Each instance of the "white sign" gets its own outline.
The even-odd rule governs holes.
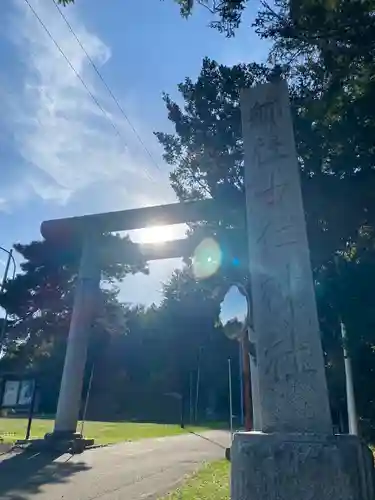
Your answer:
[[[17,402],[18,394],[20,383],[19,381],[11,381],[7,380],[5,384],[4,394],[3,395],[2,406],[7,407],[16,406]]]
[[[29,406],[31,403],[33,394],[34,386],[34,381],[32,380],[23,380],[21,384],[21,388],[19,394],[18,405],[23,406]]]

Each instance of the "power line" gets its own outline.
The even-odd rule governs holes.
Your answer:
[[[56,0],[52,0],[53,3],[72,34],[81,48],[85,54],[87,58],[97,75],[100,79],[114,102],[121,113],[131,128],[140,143],[154,165],[160,171],[160,167],[147,146],[138,132],[132,123],[121,105],[106,81],[95,63],[92,58],[88,53],[78,36],[75,32],[72,26],[59,6]]]
[[[117,135],[119,135],[122,139],[122,136],[119,130],[112,120],[109,117],[107,113],[101,105],[100,103],[91,91],[76,69],[74,67],[60,46],[54,38],[42,20],[34,9],[29,2],[29,0],[25,0],[30,9],[41,25],[47,34],[66,61],[70,67],[82,84],[90,96],[91,98],[101,111],[105,117],[109,120]]]
[[[93,101],[105,117],[109,122],[117,135],[124,141],[126,147],[126,142],[122,134],[116,125],[113,121],[108,115],[98,100],[88,87],[86,83],[70,61],[68,57],[55,39],[43,21],[28,0],[24,0],[28,6],[35,17],[43,28],[46,33],[72,70],[83,86]],[[147,175],[151,181],[155,182],[155,179],[145,170]]]

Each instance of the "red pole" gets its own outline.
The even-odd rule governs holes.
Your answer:
[[[250,432],[253,428],[253,414],[252,405],[251,382],[250,362],[249,357],[249,345],[247,336],[247,332],[243,336],[241,340],[242,344],[243,362],[243,382],[244,397],[245,419],[245,430]]]

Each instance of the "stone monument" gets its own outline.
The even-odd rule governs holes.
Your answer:
[[[258,428],[261,432],[235,434],[231,452],[232,470],[232,500],[371,500],[374,494],[372,479],[372,456],[368,449],[356,436],[334,436],[332,425],[307,237],[287,85],[282,79],[242,91],[241,103],[245,158],[245,179],[252,302],[252,323],[256,357],[257,382],[259,393]]]

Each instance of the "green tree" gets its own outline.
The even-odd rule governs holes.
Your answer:
[[[175,2],[179,4],[182,17],[188,17],[192,14],[195,7],[199,6],[204,8],[212,14],[213,18],[210,26],[230,37],[234,35],[241,22],[242,14],[250,0],[175,0]]]
[[[32,370],[38,373],[51,390],[46,390],[45,398],[52,401],[56,399],[63,364],[79,264],[81,244],[77,241],[66,247],[60,242],[53,243],[46,241],[38,241],[26,245],[18,244],[14,245],[15,249],[24,260],[21,264],[22,273],[18,274],[14,280],[8,282],[4,293],[0,298],[0,304],[7,312],[11,321],[6,330],[6,336],[3,340],[6,350],[6,354],[1,363],[4,370]],[[117,236],[107,235],[102,238],[100,250],[103,285],[99,292],[96,310],[97,314],[93,327],[89,358],[95,356],[95,352],[103,350],[103,344],[109,337],[126,329],[126,307],[118,301],[118,291],[114,284],[115,280],[121,280],[129,273],[147,270],[137,249],[128,238],[122,239]],[[123,255],[123,262],[118,262],[114,256]]]
[[[373,346],[371,321],[359,325],[358,310],[363,318],[371,317],[370,292],[364,285],[364,277],[367,271],[371,275],[371,261],[373,252],[374,174],[368,150],[372,140],[363,138],[356,151],[358,155],[355,160],[348,144],[357,144],[357,130],[349,117],[346,130],[349,135],[344,134],[345,113],[340,117],[326,112],[330,109],[337,109],[338,104],[332,101],[332,95],[322,87],[320,92],[317,73],[311,72],[315,79],[311,81],[302,68],[297,79],[291,79],[290,93],[295,129],[296,144],[300,162],[302,185],[311,251],[316,276],[329,291],[329,274],[325,271],[338,251],[345,255],[350,264],[351,278],[337,278],[347,292],[339,292],[346,298],[334,306],[330,305],[334,292],[323,294],[320,305],[320,318],[322,322],[330,378],[333,382],[336,408],[343,409],[343,382],[342,361],[338,316],[345,313],[352,342],[353,359],[360,359],[353,353],[360,353],[367,362],[362,366],[356,361],[356,380],[363,380],[375,368],[372,353]],[[226,208],[233,205],[244,211],[243,154],[239,102],[239,89],[263,81],[269,76],[269,69],[256,65],[239,65],[228,68],[206,58],[196,83],[188,79],[178,87],[184,101],[183,108],[172,101],[169,96],[164,96],[169,118],[175,128],[175,134],[156,133],[164,148],[166,161],[173,167],[171,175],[172,186],[180,199],[196,199],[202,197],[214,197],[223,208],[214,227],[204,225],[192,227],[192,234],[198,234],[200,239],[205,236],[227,237],[229,243],[242,249],[242,255],[246,255],[244,231],[239,223]],[[365,417],[372,411],[366,404],[371,400],[371,394],[360,386],[361,415]],[[342,103],[340,110],[349,112]]]
[[[27,340],[31,342],[41,333],[43,339],[54,333],[54,329],[69,321],[78,271],[82,243],[78,241],[66,246],[59,242],[51,242],[45,241],[33,242],[27,245],[17,244],[13,246],[24,260],[21,264],[22,273],[18,274],[15,280],[7,282],[5,292],[0,300],[2,306],[7,310],[8,314],[13,320],[12,325],[8,332],[9,338],[16,341]],[[116,290],[107,288],[112,286],[115,280],[121,281],[127,274],[146,270],[145,264],[136,246],[132,244],[128,238],[122,239],[118,236],[108,235],[103,237],[99,249],[102,274],[102,283],[107,286],[101,289],[101,297],[98,304],[101,310],[109,308],[115,304]],[[109,310],[104,313],[108,316],[115,313]],[[122,262],[118,260],[119,255],[123,258]]]
[[[228,356],[232,358],[234,367],[238,361],[238,344],[228,340],[218,322],[220,307],[220,299],[215,292],[214,282],[197,282],[187,266],[183,271],[176,271],[163,287],[163,299],[160,305],[147,308],[137,306],[129,309],[126,319],[126,335],[111,336],[111,343],[104,356],[99,357],[95,374],[90,412],[90,417],[106,419],[110,417],[167,420],[176,421],[179,417],[179,402],[170,394],[182,394],[185,401],[186,417],[191,394],[194,406],[199,371],[199,418],[205,418],[207,409],[226,419],[228,410],[227,363]],[[233,375],[234,380],[238,382],[238,370]],[[236,404],[238,404],[238,391],[236,391]]]
[[[196,281],[188,268],[182,271],[176,271],[163,287],[163,299],[161,305],[148,308],[137,306],[128,311],[126,324],[127,328],[126,335],[113,336],[105,355],[99,359],[93,386],[93,395],[90,407],[90,416],[94,418],[134,418],[148,420],[178,421],[180,408],[177,400],[170,395],[175,394],[184,395],[186,418],[191,394],[194,405],[197,382],[197,375],[199,370],[199,418],[205,418],[207,408],[223,418],[227,417],[227,358],[232,357],[235,366],[237,361],[238,353],[235,342],[230,342],[225,336],[217,321],[220,306],[218,297],[207,285]],[[233,379],[237,380],[237,370]]]
[[[159,319],[163,325],[165,348],[165,361],[169,380],[173,382],[175,390],[184,391],[186,396],[189,383],[192,377],[195,392],[198,370],[200,374],[199,414],[201,418],[205,416],[205,411],[209,409],[218,416],[226,419],[228,406],[227,365],[227,360],[230,356],[235,364],[238,360],[238,351],[237,344],[227,339],[219,322],[220,304],[221,298],[216,294],[216,281],[202,282],[196,280],[191,267],[187,267],[183,270],[175,272],[163,288],[163,300],[159,309]],[[237,375],[233,378],[238,381]]]
[[[241,15],[245,8],[248,0],[172,0],[179,5],[181,14],[184,17],[189,17],[192,13],[195,6],[198,5],[209,10],[214,17],[214,18],[210,25],[229,36],[233,36],[241,21]],[[75,0],[57,0],[57,3],[65,6],[75,2]]]
[[[183,108],[164,95],[169,117],[175,128],[176,134],[156,133],[164,148],[166,161],[173,167],[171,184],[180,200],[214,197],[223,208],[214,224],[196,224],[191,226],[190,235],[198,243],[204,238],[214,237],[229,254],[240,256],[239,275],[247,269],[245,232],[242,221],[233,217],[227,207],[235,206],[244,211],[243,158],[239,98],[239,88],[266,81],[270,76],[270,68],[279,65],[289,84],[309,238],[318,290],[319,310],[330,383],[334,390],[334,406],[341,412],[345,406],[339,316],[343,317],[348,329],[350,350],[353,359],[360,414],[373,425],[375,417],[368,381],[374,372],[374,323],[371,300],[373,277],[375,194],[374,154],[375,106],[374,68],[375,54],[374,0],[355,2],[344,0],[277,0],[271,4],[262,3],[253,27],[261,38],[272,41],[268,65],[237,65],[230,69],[206,58],[196,83],[188,78],[178,87],[185,104]],[[248,1],[178,0],[182,16],[189,16],[200,6],[210,9],[213,15],[212,26],[229,36],[234,36]],[[346,260],[345,271],[338,276],[334,273],[333,258],[339,250]],[[206,282],[205,294],[216,279],[233,278],[233,266]],[[185,298],[179,302],[169,296],[169,312],[190,302]],[[172,337],[178,333],[171,328]]]
[[[373,440],[375,433],[375,410],[371,385],[367,382],[372,379],[375,369],[375,312],[372,304],[373,286],[375,275],[375,254],[374,249],[360,249],[357,244],[351,251],[340,256],[334,261],[329,261],[320,270],[316,278],[317,282],[316,287],[324,346],[327,355],[328,365],[327,371],[332,390],[331,394],[334,405],[343,415],[346,411],[342,341],[340,324],[342,320],[346,328],[347,336],[346,347],[352,360],[354,376],[354,383],[358,409],[359,414],[362,420],[362,427],[367,436]]]
[[[164,158],[173,168],[171,175],[172,186],[179,198],[184,200],[211,197],[219,200],[223,209],[213,230],[217,232],[230,227],[234,235],[229,238],[234,246],[238,236],[238,252],[245,248],[245,235],[243,229],[243,220],[233,220],[232,211],[226,210],[230,206],[236,206],[244,212],[243,159],[243,147],[239,101],[239,93],[241,88],[265,81],[270,74],[270,69],[255,64],[226,67],[206,58],[197,81],[193,82],[188,78],[178,87],[185,104],[183,109],[167,95],[164,96],[169,118],[176,130],[176,134],[155,133],[165,150]],[[305,81],[292,84],[291,99],[295,125],[296,144],[299,155],[306,214],[313,259],[315,264],[323,261],[337,249],[345,247],[346,243],[355,237],[359,228],[367,222],[370,194],[363,196],[368,176],[345,177],[338,166],[335,170],[326,168],[332,163],[331,145],[321,139],[329,133],[330,123],[314,126],[316,100],[306,93]],[[346,165],[346,155],[340,155],[341,167]],[[352,202],[350,208],[347,202],[349,195]]]

